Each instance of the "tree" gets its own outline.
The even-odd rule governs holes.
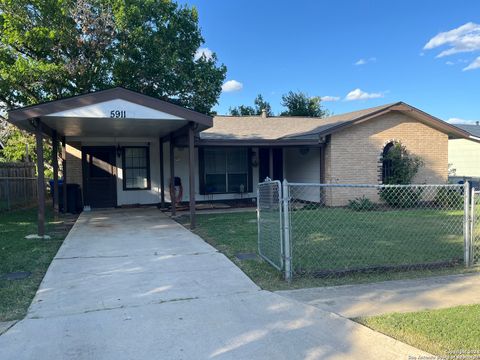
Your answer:
[[[230,115],[235,116],[246,116],[261,115],[263,110],[265,110],[268,116],[272,116],[273,114],[271,109],[271,105],[265,100],[261,94],[258,94],[254,101],[254,107],[250,106],[242,105],[235,107],[230,107],[229,110]]]
[[[325,117],[329,115],[328,111],[322,108],[321,103],[321,97],[309,97],[306,93],[302,92],[295,92],[291,91],[282,96],[282,100],[281,105],[288,109],[280,113],[283,116],[295,116],[318,117]]]
[[[262,111],[266,111],[267,116],[273,116],[273,115],[270,103],[265,100],[261,94],[258,94],[254,101],[255,109],[257,115],[261,115]]]
[[[195,57],[196,52],[204,41],[198,23],[198,14],[195,8],[179,5],[172,1],[142,0],[38,0],[0,0],[0,99],[4,110],[115,86],[122,86],[202,112],[207,113],[217,101],[226,72],[225,65],[217,65],[217,55]]]
[[[237,107],[230,107],[229,110],[230,115],[235,116],[249,116],[258,115],[256,112],[255,108],[254,108],[250,106],[241,105]]]
[[[196,52],[204,41],[198,25],[198,14],[196,9],[177,5],[174,1],[139,0],[34,0],[0,0],[0,114],[15,107],[25,106],[116,86],[122,86],[205,113],[209,112],[219,97],[227,69],[223,64],[217,65],[217,55],[196,57]],[[0,136],[7,147],[2,154],[3,160],[12,161],[19,160],[24,153],[25,143],[32,143],[33,137],[0,120]]]

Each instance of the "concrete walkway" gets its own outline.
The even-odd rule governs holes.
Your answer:
[[[0,358],[21,360],[32,359],[109,359],[113,360],[136,359],[407,359],[409,355],[422,355],[420,351],[370,330],[345,318],[270,292],[262,291],[229,260],[198,237],[166,217],[155,209],[131,209],[127,210],[96,211],[82,214],[53,261],[41,285],[25,319],[16,324],[0,337]]]
[[[288,291],[278,291],[277,294],[311,305],[323,310],[335,313],[348,318],[376,315],[395,312],[409,312],[427,309],[436,309],[471,304],[480,303],[480,273],[454,275],[407,280],[388,281],[376,283],[304,289]]]

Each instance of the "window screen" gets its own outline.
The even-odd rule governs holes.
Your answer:
[[[124,190],[145,190],[150,188],[149,150],[148,147],[125,147],[123,152],[124,156]]]
[[[236,193],[248,191],[248,150],[244,148],[205,148],[204,153],[205,193]]]

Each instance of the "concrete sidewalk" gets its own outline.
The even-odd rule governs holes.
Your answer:
[[[0,337],[0,359],[104,359],[108,360],[143,359],[407,359],[409,355],[422,355],[421,351],[382,335],[342,317],[273,293],[261,290],[230,261],[201,239],[154,209],[130,209],[126,210],[97,211],[82,214],[53,261],[41,285],[25,319],[16,324]]]
[[[451,307],[461,305],[480,303],[480,273],[465,274],[407,280],[399,280],[365,284],[303,289],[288,291],[278,291],[277,294],[311,305],[323,310],[335,313],[348,318],[377,315],[395,312],[408,312]]]

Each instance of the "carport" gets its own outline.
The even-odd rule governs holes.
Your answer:
[[[195,227],[195,170],[194,140],[197,133],[212,126],[214,121],[210,116],[193,111],[174,104],[119,87],[11,110],[8,113],[8,121],[21,129],[35,134],[38,174],[38,236],[45,236],[45,192],[43,140],[48,137],[52,140],[53,196],[54,211],[59,212],[59,183],[58,178],[59,172],[58,155],[60,150],[62,173],[65,180],[68,171],[66,149],[69,138],[80,137],[94,139],[106,137],[128,137],[132,138],[151,137],[158,138],[160,166],[159,203],[163,209],[165,204],[164,157],[163,144],[169,143],[169,168],[171,182],[175,177],[175,165],[173,149],[177,141],[188,144],[189,194],[189,206],[191,221],[191,228]],[[67,181],[63,181],[63,196],[64,212],[67,207]],[[175,201],[171,201],[171,214],[176,215]]]

